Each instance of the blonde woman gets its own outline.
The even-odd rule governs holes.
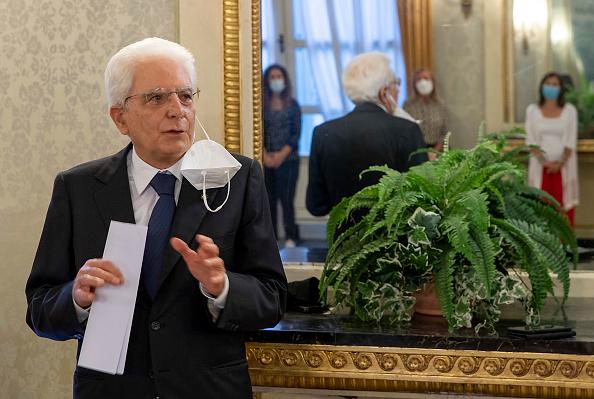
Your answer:
[[[405,101],[403,105],[403,109],[419,122],[425,143],[428,148],[432,148],[440,152],[443,152],[444,141],[445,137],[449,130],[449,117],[447,108],[437,94],[435,80],[430,70],[426,68],[421,68],[414,71],[412,80],[413,84],[413,96]],[[429,153],[430,159],[434,158],[435,154]]]

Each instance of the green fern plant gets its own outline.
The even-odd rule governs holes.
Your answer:
[[[504,153],[508,136],[518,130],[485,136],[481,128],[478,144],[471,150],[449,149],[449,135],[446,139],[445,150],[436,161],[413,167],[404,174],[383,166],[375,166],[364,172],[383,172],[380,182],[345,199],[331,211],[327,229],[329,249],[320,284],[321,299],[333,309],[349,307],[364,321],[379,320],[387,314],[392,322],[408,321],[415,301],[412,293],[423,287],[429,280],[434,280],[440,306],[451,330],[462,327],[471,327],[475,317],[481,320],[475,327],[477,332],[483,327],[492,332],[499,317],[499,305],[519,300],[526,306],[526,324],[537,324],[539,314],[548,295],[553,295],[554,284],[549,272],[554,273],[563,286],[563,301],[567,298],[569,287],[569,261],[567,251],[574,255],[571,261],[577,264],[577,240],[558,202],[544,191],[525,185],[525,169],[521,163],[523,147]],[[353,223],[352,213],[363,215]],[[331,299],[327,294],[329,286],[334,290]]]

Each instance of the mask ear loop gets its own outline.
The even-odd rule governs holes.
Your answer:
[[[201,173],[204,179],[203,186],[202,190],[203,192],[202,198],[205,206],[209,211],[214,213],[219,211],[226,203],[229,197],[230,189],[230,179],[229,170],[224,171],[227,175],[228,181],[227,186],[228,184],[228,188],[227,195],[224,202],[218,207],[214,210],[212,210],[209,206],[207,202],[206,187],[205,189],[206,183],[206,171],[203,170]]]
[[[206,131],[203,127],[201,123],[197,117],[197,115],[195,115],[195,118],[202,130],[207,138],[210,143],[211,141],[211,147],[214,148],[214,143],[213,145],[212,141]]]

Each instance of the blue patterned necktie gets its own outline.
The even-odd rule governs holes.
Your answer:
[[[160,282],[163,259],[168,245],[171,226],[176,207],[174,195],[174,190],[176,177],[170,174],[161,173],[157,173],[149,183],[159,195],[159,199],[154,207],[149,221],[141,275],[150,298],[154,301]]]

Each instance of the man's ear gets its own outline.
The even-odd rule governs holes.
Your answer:
[[[115,105],[110,107],[110,115],[116,126],[120,132],[124,135],[128,135],[129,131],[126,122],[126,113],[122,105]]]
[[[386,86],[382,86],[379,91],[378,95],[378,99],[382,105],[387,106],[389,103],[386,96],[386,92],[388,89],[388,87]]]

